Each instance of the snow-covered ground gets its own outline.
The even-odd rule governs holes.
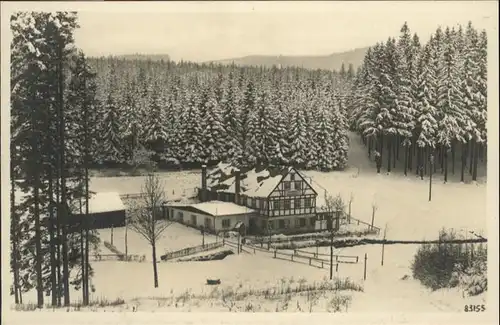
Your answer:
[[[257,251],[256,254],[239,254],[231,255],[220,261],[166,263],[158,263],[159,277],[159,288],[153,288],[152,265],[148,263],[105,261],[92,263],[96,274],[92,282],[96,289],[91,298],[97,300],[122,298],[126,303],[116,307],[105,307],[109,310],[131,309],[134,305],[141,311],[229,311],[221,302],[221,291],[236,291],[241,293],[276,288],[298,283],[317,284],[322,283],[329,274],[329,270],[272,258],[272,254]],[[418,245],[386,245],[385,250],[384,266],[380,266],[381,245],[369,245],[336,250],[335,254],[360,255],[360,264],[341,264],[338,273],[333,272],[335,277],[349,278],[363,287],[363,292],[341,291],[342,295],[352,297],[348,311],[379,312],[435,312],[440,311],[457,312],[462,310],[464,304],[485,304],[485,295],[464,298],[459,290],[455,289],[432,292],[422,286],[418,281],[411,279],[410,263]],[[278,296],[272,299],[260,299],[260,307],[262,311],[275,311],[277,305],[283,301],[285,296]],[[322,304],[334,298],[335,292],[325,292],[323,298],[324,302],[319,302],[314,311],[327,311]],[[304,296],[293,295],[293,301],[289,311],[294,311],[297,300],[303,308],[306,304]],[[206,285],[206,279],[221,279],[221,285],[216,287]],[[363,257],[367,252],[367,279],[363,281]],[[79,292],[72,292],[73,301],[78,301],[80,296]],[[34,301],[35,294],[24,299]],[[255,297],[249,296],[247,301],[256,301]],[[319,248],[325,254],[330,248]],[[409,279],[403,279],[404,275],[409,275]]]
[[[186,196],[190,196],[195,192],[195,188],[201,186],[201,171],[182,171],[178,172],[162,172],[158,173],[165,189],[165,195],[167,199],[177,199],[184,195]],[[117,192],[120,194],[137,194],[141,193],[141,188],[146,180],[146,176],[121,176],[117,177],[90,177],[90,190],[97,192]]]
[[[165,253],[179,250],[190,247],[202,245],[203,239],[199,230],[182,225],[175,222],[170,224],[162,234],[157,242],[157,250],[158,258]],[[136,232],[129,228],[127,231],[128,255],[146,255],[146,261],[151,261],[152,251],[151,247],[147,241],[140,235]],[[120,252],[125,253],[125,227],[113,228],[113,244]],[[103,244],[104,241],[111,242],[111,229],[102,229],[98,231],[101,242],[101,250],[107,250]],[[216,236],[209,234],[205,234],[205,244],[216,242]]]

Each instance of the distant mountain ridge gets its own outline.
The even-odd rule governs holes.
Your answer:
[[[161,60],[166,61],[170,61],[170,56],[167,54],[141,54],[138,53],[134,54],[128,54],[114,55],[114,57],[122,59],[131,60],[144,60],[159,61]]]
[[[275,56],[267,55],[254,55],[237,58],[209,61],[207,63],[213,62],[219,64],[233,64],[241,66],[259,66],[272,67],[273,65],[285,67],[302,67],[308,69],[315,69],[340,70],[343,62],[347,70],[349,63],[353,65],[354,70],[361,66],[368,47],[343,52],[335,53],[329,55],[317,56],[293,56],[279,55]]]

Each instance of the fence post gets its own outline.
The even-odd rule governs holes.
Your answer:
[[[324,263],[322,259],[321,264],[322,269],[324,267]]]
[[[339,263],[337,263],[336,266],[336,272],[338,272],[339,267]]]
[[[366,275],[367,259],[367,253],[365,253],[364,260],[364,280],[366,280]]]
[[[276,252],[278,251],[274,250],[274,258],[276,258]]]
[[[309,265],[313,264],[312,263],[312,261],[310,257],[309,259]]]

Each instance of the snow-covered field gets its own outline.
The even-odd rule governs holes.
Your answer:
[[[323,283],[329,274],[329,270],[272,258],[272,254],[257,251],[256,254],[239,254],[231,255],[220,261],[159,263],[159,288],[153,288],[152,268],[151,263],[123,262],[110,261],[94,262],[95,276],[91,283],[97,288],[90,299],[97,300],[121,298],[125,300],[125,304],[114,307],[104,307],[108,310],[130,310],[134,307],[141,311],[228,311],[228,307],[221,300],[224,292],[239,292],[242,296],[247,292],[297,285],[301,283],[316,285]],[[348,278],[363,287],[363,292],[341,291],[340,294],[352,297],[347,311],[380,312],[435,312],[439,311],[458,312],[462,310],[464,304],[485,304],[485,295],[464,298],[459,290],[440,290],[432,292],[420,285],[418,281],[411,279],[410,262],[418,245],[386,245],[385,250],[384,266],[380,266],[381,245],[371,245],[336,250],[335,254],[360,255],[360,264],[341,264],[338,273],[334,272],[335,277]],[[286,300],[286,295],[276,295],[271,299],[264,299],[249,295],[243,303],[259,301],[260,311],[273,311]],[[326,311],[328,303],[337,293],[325,291],[313,311]],[[288,311],[296,311],[296,305],[300,305],[304,310],[307,305],[306,296],[294,295]],[[221,279],[221,285],[216,287],[206,285],[206,279]],[[367,279],[363,282],[363,257],[367,252]],[[72,292],[73,301],[78,301],[80,296],[78,292]],[[320,248],[320,252],[329,252],[329,248]],[[409,275],[409,279],[403,279],[404,275]]]

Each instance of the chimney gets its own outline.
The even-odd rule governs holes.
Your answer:
[[[202,165],[202,171],[201,190],[201,201],[204,202],[206,201],[207,191],[207,167],[206,165]]]
[[[235,203],[238,204],[239,204],[239,198],[241,182],[240,177],[241,179],[241,175],[239,170],[236,170],[235,173]]]

